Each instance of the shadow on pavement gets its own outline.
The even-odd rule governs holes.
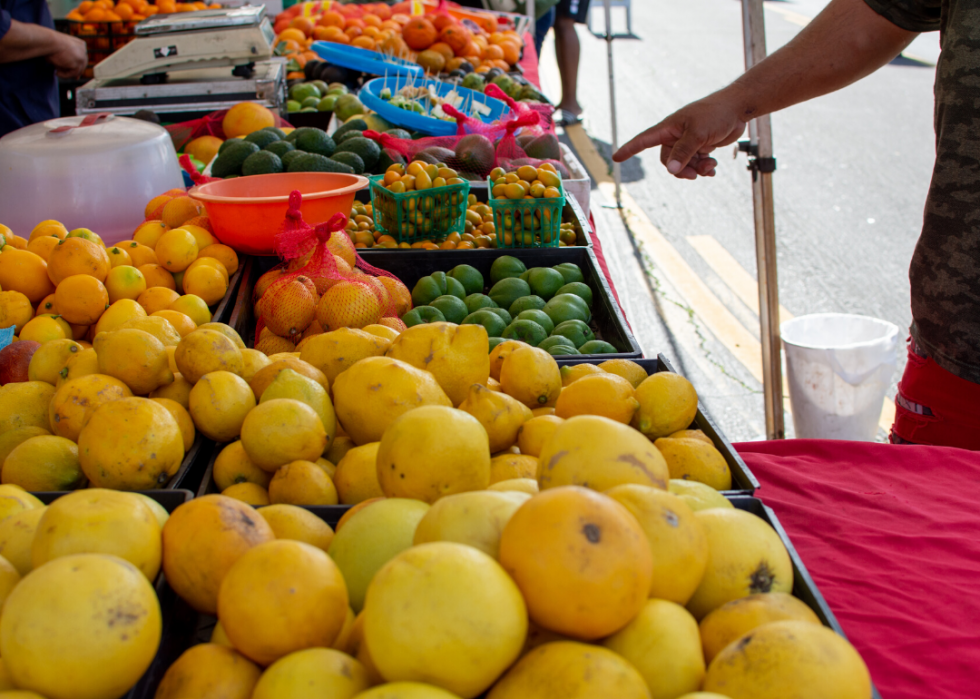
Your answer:
[[[645,172],[640,158],[631,158],[630,160],[621,164],[621,180],[624,184],[639,181],[645,179]],[[607,171],[610,177],[612,176],[611,146],[609,143],[593,138],[593,142],[595,146],[607,165]],[[567,135],[563,133],[559,136],[559,140],[570,148],[573,152],[577,152]],[[592,183],[592,188],[596,189],[596,184],[594,177]]]

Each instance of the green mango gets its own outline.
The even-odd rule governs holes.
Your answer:
[[[439,310],[430,306],[418,306],[405,314],[401,318],[408,328],[421,324],[437,322],[445,322],[446,318]]]

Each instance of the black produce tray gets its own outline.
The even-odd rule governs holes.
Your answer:
[[[785,547],[790,557],[793,569],[794,579],[792,594],[806,604],[817,616],[824,625],[846,639],[847,637],[829,606],[817,587],[800,557],[774,512],[758,498],[744,495],[731,495],[727,498],[735,508],[752,513],[764,520],[774,529]],[[872,699],[882,699],[877,690],[872,684]]]
[[[227,323],[230,317],[241,282],[245,274],[245,267],[247,262],[251,257],[239,254],[239,266],[235,273],[230,276],[228,288],[225,295],[216,305],[209,308],[212,315],[212,322]]]
[[[321,112],[317,112],[294,112],[285,114],[285,118],[291,126],[296,128],[309,127],[318,128],[326,131],[334,112],[330,111]]]
[[[572,221],[578,237],[586,242],[568,247],[592,247],[591,226],[588,219],[574,197],[566,196],[565,205],[562,215],[562,222]],[[471,182],[470,194],[476,195],[478,201],[485,203],[488,201],[488,192],[486,187],[472,186],[481,184],[481,181]],[[382,248],[368,248],[359,250],[360,254],[365,255],[366,259],[370,259],[370,255],[393,252],[395,250]],[[371,202],[369,188],[356,191],[355,200],[366,204]],[[477,248],[473,251],[485,252],[494,250],[487,248]],[[433,250],[432,253],[450,252],[452,251]]]
[[[521,260],[527,267],[550,266],[568,262],[578,265],[584,275],[584,281],[593,291],[593,317],[590,324],[597,338],[608,342],[622,351],[613,354],[571,355],[566,359],[557,358],[560,365],[572,358],[579,361],[603,361],[616,358],[635,359],[642,356],[642,351],[627,324],[592,251],[586,247],[535,249],[447,250],[437,254],[424,250],[385,250],[362,256],[365,262],[395,275],[411,290],[419,279],[437,271],[447,272],[460,263],[471,265],[482,273],[486,283],[489,279],[491,265],[498,257],[509,255]],[[256,321],[251,300],[251,291],[259,277],[278,263],[278,257],[252,257],[249,264],[249,271],[239,290],[229,323],[242,337],[248,346],[254,346]]]
[[[709,437],[725,459],[731,471],[733,480],[733,490],[721,491],[726,495],[751,495],[761,485],[729,441],[715,424],[699,407],[698,411],[690,429],[699,429]],[[658,354],[656,359],[632,359],[647,371],[648,375],[663,371],[677,373],[664,354]],[[559,360],[559,365],[598,364],[615,355],[595,355],[579,357],[574,356]]]

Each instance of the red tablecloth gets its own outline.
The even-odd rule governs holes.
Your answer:
[[[524,44],[523,54],[521,59],[518,64],[522,70],[525,78],[540,90],[539,63],[539,59],[535,47],[534,38],[531,33],[525,33],[523,38]]]
[[[757,494],[776,512],[813,578],[850,639],[864,657],[883,699],[961,699],[980,696],[980,483],[980,453],[957,449],[816,440],[788,440],[736,444],[736,448],[763,485]]]

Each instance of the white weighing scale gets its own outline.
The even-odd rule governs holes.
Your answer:
[[[264,16],[265,5],[258,5],[153,16],[139,23],[134,30],[137,37],[94,67],[94,79],[76,89],[76,112],[80,114],[101,113],[132,114],[141,110],[168,113],[206,112],[229,108],[240,101],[254,101],[279,112],[286,100],[285,59],[271,56],[275,35],[269,20]]]
[[[248,77],[250,65],[271,56],[275,36],[272,26],[264,15],[265,5],[259,5],[152,16],[135,26],[135,38],[94,67],[94,78],[102,81],[140,76],[144,83],[163,82],[168,72],[230,66],[235,66],[234,76]]]

